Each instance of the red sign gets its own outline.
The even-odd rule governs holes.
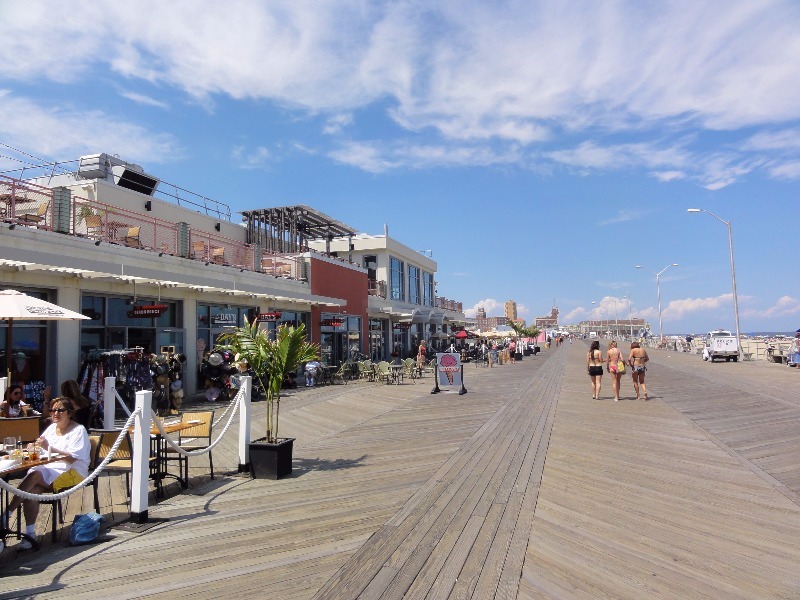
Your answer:
[[[127,312],[127,316],[130,318],[150,318],[159,316],[168,310],[168,305],[157,304],[155,305],[150,305],[134,306],[133,309]]]
[[[328,318],[326,319],[322,319],[320,323],[321,326],[339,327],[339,326],[343,325],[344,321],[342,319]]]
[[[275,322],[279,320],[282,315],[281,312],[269,312],[265,313],[261,313],[256,316],[258,322]]]

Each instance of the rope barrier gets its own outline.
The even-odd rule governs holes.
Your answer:
[[[232,423],[240,404],[242,393],[241,389],[234,398],[235,406],[223,430],[216,439],[206,448],[192,451],[188,451],[184,449],[167,435],[163,428],[163,422],[157,417],[153,415],[153,421],[162,437],[173,450],[182,456],[188,457],[201,455],[211,451],[222,439]]]
[[[62,492],[50,494],[34,494],[27,492],[9,484],[0,478],[0,487],[8,492],[27,500],[44,501],[53,501],[62,499],[83,488],[90,484],[103,470],[112,459],[125,436],[120,434],[112,446],[108,454],[100,464],[82,481],[74,486],[69,488]],[[123,427],[121,433],[131,427],[136,417],[141,414],[141,410],[136,410],[130,416]]]

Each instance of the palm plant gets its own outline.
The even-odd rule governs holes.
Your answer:
[[[266,393],[266,440],[269,444],[278,442],[279,426],[280,392],[285,375],[296,370],[301,363],[307,362],[319,356],[319,345],[306,341],[305,327],[302,323],[297,328],[287,325],[282,325],[275,331],[275,339],[271,339],[267,331],[260,329],[258,321],[254,319],[252,323],[245,321],[245,325],[221,336],[219,340],[224,348],[234,352],[236,361],[246,361],[255,378]]]

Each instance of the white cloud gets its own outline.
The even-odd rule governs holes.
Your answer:
[[[765,309],[749,309],[742,311],[742,315],[746,317],[771,318],[791,316],[800,314],[800,299],[795,298],[788,296],[782,296],[777,300],[775,304]]]
[[[773,163],[769,165],[768,172],[774,177],[778,179],[796,179],[800,178],[800,160],[791,161],[780,164]]]
[[[97,110],[87,110],[56,106],[45,107],[25,98],[18,98],[7,92],[0,90],[0,139],[13,146],[23,147],[30,152],[44,157],[77,158],[84,154],[101,151],[117,154],[130,162],[144,161],[151,163],[166,162],[180,157],[183,153],[173,135],[149,131],[142,127]],[[114,127],[108,127],[113,121]]]
[[[487,316],[502,316],[503,314],[504,303],[492,298],[488,298],[477,302],[472,308],[464,309],[465,316],[469,318],[475,318],[477,311],[477,309],[482,307],[485,311]]]
[[[382,147],[359,140],[343,145],[332,157],[374,173],[396,166],[539,165],[541,159],[577,169],[644,169],[663,182],[686,177],[718,190],[759,167],[774,177],[795,178],[797,156],[784,156],[781,165],[764,166],[775,152],[798,152],[797,133],[780,125],[800,118],[800,12],[793,0],[705,2],[685,0],[656,4],[631,1],[586,3],[578,10],[570,3],[462,0],[445,0],[431,4],[410,0],[391,2],[280,0],[268,3],[196,1],[109,3],[99,12],[91,2],[77,0],[54,15],[52,2],[29,0],[24,3],[5,3],[0,28],[0,76],[6,80],[80,83],[90,74],[101,73],[181,91],[200,104],[211,108],[217,95],[237,99],[266,99],[289,109],[330,115],[323,128],[328,135],[339,136],[360,118],[357,110],[379,106],[397,123],[401,144]],[[765,127],[715,158],[693,133],[714,130],[739,130]],[[547,145],[562,133],[585,140],[573,148]],[[162,102],[140,91],[124,93],[134,101],[159,107]]]
[[[252,149],[248,149],[243,146],[235,146],[231,152],[231,156],[235,163],[239,168],[247,170],[254,169],[262,169],[270,165],[273,161],[272,153],[267,148],[260,146]]]
[[[689,298],[670,301],[662,310],[662,317],[677,320],[681,319],[685,316],[704,311],[715,310],[732,303],[732,293],[727,293],[716,297],[698,298]],[[655,314],[650,313],[649,317],[658,317],[657,309],[649,309],[655,310]],[[744,297],[740,296],[740,302]]]
[[[601,221],[597,224],[601,226],[638,220],[645,217],[648,213],[645,211],[623,209],[618,211],[616,215]]]
[[[169,108],[168,104],[145,95],[134,92],[124,90],[119,92],[121,96],[139,104],[165,109]]]

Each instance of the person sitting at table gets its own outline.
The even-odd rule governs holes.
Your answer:
[[[22,386],[15,384],[6,389],[3,400],[0,403],[0,417],[5,418],[12,418],[28,416],[32,414],[32,407],[24,402],[23,395],[24,394]]]
[[[306,363],[305,369],[306,387],[314,387],[317,375],[322,365],[315,359]]]
[[[75,408],[75,413],[72,419],[88,429],[90,427],[91,413],[91,401],[84,396],[81,392],[78,383],[74,380],[67,380],[62,383],[60,388],[61,396],[71,400]],[[44,390],[43,394],[44,398],[42,414],[42,419],[49,419],[50,415],[51,393],[51,389],[49,385]]]
[[[50,410],[52,423],[37,440],[36,444],[43,450],[64,455],[61,460],[32,467],[19,485],[19,489],[34,494],[41,494],[51,490],[54,482],[58,479],[70,487],[78,483],[87,476],[90,459],[90,444],[87,431],[83,426],[74,421],[75,408],[70,398],[58,397],[52,400]],[[9,516],[22,502],[26,525],[26,535],[35,536],[35,525],[39,510],[39,502],[34,500],[25,500],[15,495],[5,512],[0,515],[3,525],[7,526]],[[23,550],[31,548],[29,540],[22,539],[18,547]]]

